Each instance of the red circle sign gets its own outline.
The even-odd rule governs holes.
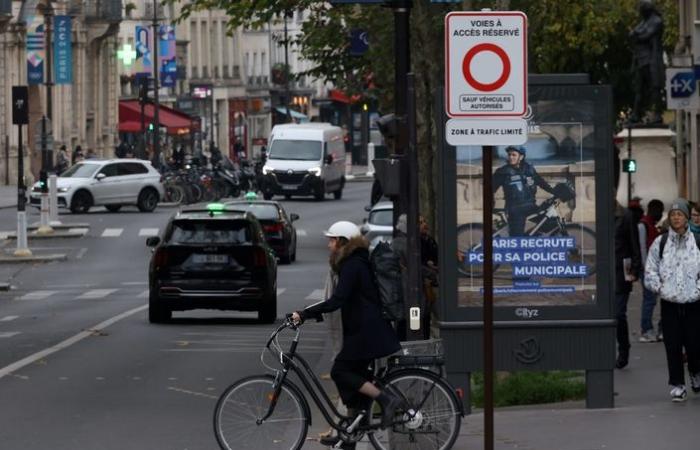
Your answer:
[[[500,88],[506,83],[510,75],[511,69],[511,65],[509,57],[502,48],[494,44],[488,43],[481,43],[471,48],[466,54],[463,61],[462,68],[463,74],[467,82],[476,89],[487,92],[491,92]],[[470,66],[473,59],[477,54],[485,51],[489,51],[496,54],[501,60],[503,67],[500,77],[495,81],[491,83],[482,83],[476,80],[472,75]]]

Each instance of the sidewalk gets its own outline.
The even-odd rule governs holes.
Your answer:
[[[17,205],[17,189],[16,185],[11,185],[7,186],[5,185],[0,185],[0,209],[16,207]]]
[[[635,283],[628,310],[632,346],[629,366],[624,369],[615,371],[615,409],[585,409],[584,402],[572,402],[559,404],[497,409],[494,418],[495,450],[591,450],[595,449],[636,450],[658,449],[669,450],[687,450],[700,448],[700,394],[693,394],[688,386],[688,400],[684,403],[675,404],[670,401],[665,355],[663,343],[638,343],[641,300],[641,287]],[[483,448],[483,414],[478,412],[464,418],[459,439],[453,449],[470,450]],[[660,313],[657,305],[655,317]]]

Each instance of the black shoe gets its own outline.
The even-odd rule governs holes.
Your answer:
[[[320,444],[325,446],[332,447],[333,447],[341,440],[339,436],[335,435],[331,435],[329,436],[325,436],[320,439]]]
[[[396,410],[404,405],[404,401],[400,398],[394,395],[385,393],[384,392],[377,398],[382,408],[382,414],[381,427],[386,428],[390,426],[394,421]]]
[[[622,369],[628,365],[629,361],[629,355],[627,354],[619,354],[616,361],[615,367],[618,369]]]

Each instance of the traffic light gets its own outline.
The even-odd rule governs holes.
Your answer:
[[[44,193],[48,192],[48,174],[46,170],[41,170],[40,172],[39,187],[41,188],[41,192]]]
[[[153,123],[149,123],[148,127],[148,131],[153,131],[154,129],[154,125]]]
[[[623,172],[628,173],[633,173],[637,171],[637,167],[636,160],[632,159],[623,159]]]

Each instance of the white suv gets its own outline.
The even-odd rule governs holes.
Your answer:
[[[57,178],[58,202],[59,207],[68,208],[74,213],[85,213],[93,206],[105,206],[110,212],[116,212],[124,205],[135,205],[143,212],[149,212],[153,211],[164,194],[164,190],[161,179],[161,174],[147,161],[136,159],[118,159],[102,160],[92,159],[82,161],[72,166]],[[35,206],[40,206],[41,198],[41,188],[39,183],[35,183],[30,194],[30,203]]]

